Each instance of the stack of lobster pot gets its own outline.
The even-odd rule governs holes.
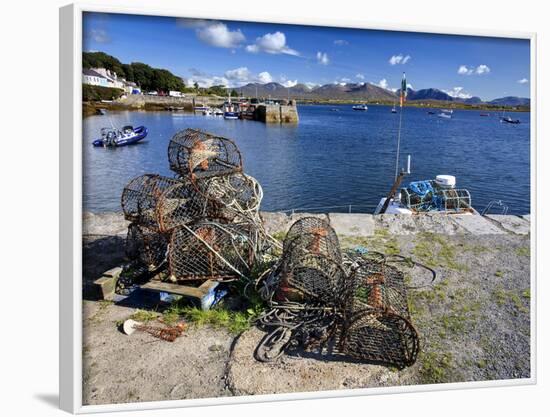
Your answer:
[[[265,234],[259,215],[262,192],[260,184],[252,177],[244,173],[241,155],[235,143],[230,139],[193,129],[187,129],[174,135],[168,146],[168,158],[171,170],[177,175],[173,178],[152,174],[142,175],[129,182],[122,192],[121,204],[126,219],[130,221],[126,244],[128,258],[138,261],[153,271],[167,266],[171,282],[183,283],[191,282],[198,283],[207,280],[229,280],[247,276],[265,247]]]
[[[291,226],[284,240],[283,254],[277,267],[266,281],[263,294],[274,308],[259,319],[259,324],[270,331],[256,351],[256,358],[262,361],[272,360],[280,356],[285,349],[300,343],[307,349],[317,346],[331,346],[332,353],[368,362],[388,364],[401,368],[412,365],[415,361],[419,350],[418,335],[410,320],[403,272],[388,263],[385,257],[375,257],[358,253],[353,256],[342,254],[336,233],[326,220],[313,217],[307,217],[299,220]]]

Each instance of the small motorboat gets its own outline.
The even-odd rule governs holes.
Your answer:
[[[106,115],[106,109],[102,108],[98,108],[97,110],[96,108],[96,114],[99,115]]]
[[[93,147],[119,147],[134,144],[140,141],[146,137],[148,133],[148,129],[144,126],[140,126],[135,128],[131,126],[124,126],[121,130],[114,128],[101,128],[101,138],[93,141]]]
[[[212,115],[215,116],[223,116],[224,114],[224,113],[221,109],[215,108],[216,109],[212,109]]]
[[[391,113],[395,113],[393,114],[397,113],[396,107],[394,103],[393,109],[392,107],[391,112]]]
[[[209,107],[205,105],[196,105],[194,108],[195,111],[200,111],[200,112],[204,111],[209,110]]]
[[[351,108],[354,110],[362,111],[366,111],[368,110],[368,106],[365,104],[361,104],[359,105],[355,105]]]
[[[520,124],[520,120],[518,119],[512,119],[512,118],[508,116],[509,117],[503,117],[501,118],[501,122],[512,124]]]
[[[204,115],[207,116],[211,116],[213,114],[211,109],[209,108],[208,108],[202,111],[203,116]]]
[[[452,118],[451,114],[442,112],[437,115],[439,118],[450,119]]]
[[[451,114],[453,114],[453,110],[451,109],[441,109],[441,112]]]

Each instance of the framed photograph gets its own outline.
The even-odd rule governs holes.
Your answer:
[[[60,397],[62,409],[77,413],[174,407],[529,384],[535,383],[535,169],[535,34],[431,28],[279,19],[159,12],[153,8],[129,9],[76,4],[60,8],[60,182],[60,242]]]

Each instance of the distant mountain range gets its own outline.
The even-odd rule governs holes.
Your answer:
[[[264,83],[250,83],[238,89],[239,93],[245,96],[271,97],[277,99],[284,99],[288,97],[296,99],[319,100],[350,100],[359,101],[363,100],[371,102],[376,101],[398,101],[399,97],[398,93],[391,91],[370,83],[353,83],[327,84],[319,86],[310,87],[304,84],[298,84],[288,88],[276,82]],[[464,98],[454,97],[441,90],[432,88],[418,90],[408,89],[407,100],[414,101],[423,101],[454,102],[472,105],[485,104],[500,106],[530,106],[530,98],[505,97],[485,102],[478,97]]]

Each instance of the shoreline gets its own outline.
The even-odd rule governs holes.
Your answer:
[[[193,113],[193,101],[198,105],[205,105],[213,107],[218,107],[224,104],[225,98],[204,96],[184,98],[148,96],[130,96],[125,100],[115,100],[111,102],[92,101],[82,102],[82,111],[84,116],[95,115],[98,109],[106,109],[116,111],[171,111],[174,109],[188,113]],[[404,107],[422,108],[429,109],[446,109],[476,111],[497,112],[501,111],[527,113],[531,112],[530,108],[524,107],[515,108],[511,106],[501,106],[497,107],[482,105],[466,105],[459,103],[437,102],[422,102],[417,103],[411,102],[407,102]],[[380,106],[391,107],[395,104],[391,102],[372,102],[361,100],[305,100],[295,99],[299,106],[319,105],[328,106],[352,105],[365,103],[370,106]]]

